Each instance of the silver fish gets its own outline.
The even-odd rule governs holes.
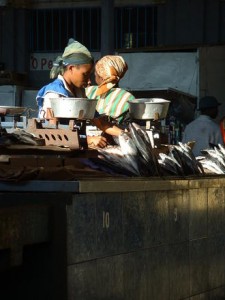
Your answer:
[[[151,147],[147,143],[143,138],[138,132],[133,124],[129,124],[129,128],[131,136],[134,141],[137,148],[138,149],[145,160],[147,162],[152,161],[152,156],[149,147]]]
[[[218,174],[222,174],[217,172],[220,172],[225,173],[225,157],[221,151],[215,147],[214,149],[207,149],[203,151],[207,154],[205,154],[205,159],[204,159],[201,161],[200,161],[203,166],[203,167],[207,167],[209,165],[210,170],[213,171],[212,168],[213,168],[218,171],[214,171]]]
[[[219,149],[224,156],[225,156],[225,147],[223,145],[219,144],[218,145]]]
[[[137,155],[138,151],[137,147],[136,147],[135,143],[132,139],[128,134],[129,133],[124,132],[118,136],[118,138],[119,144],[124,155]]]
[[[138,133],[143,139],[144,140],[146,141],[149,146],[152,146],[151,143],[149,136],[146,130],[144,130],[137,124],[133,122],[131,123],[134,128],[135,128]]]
[[[210,160],[204,159],[206,160],[202,160],[201,163],[203,167],[204,168],[208,169],[210,171],[215,174],[225,174],[225,170],[223,170],[214,162]]]
[[[182,159],[183,167],[184,170],[186,175],[199,174],[204,173],[204,171],[201,165],[196,158],[193,153],[190,147],[186,144],[179,142],[178,145],[180,146],[176,146],[176,149],[179,151],[181,159]]]
[[[129,134],[125,132],[118,136],[119,143],[122,151],[122,152],[124,155],[124,162],[130,166],[134,172],[138,175],[140,175],[140,171],[139,170],[137,161],[138,155],[138,150],[135,144],[135,143],[129,135]]]
[[[174,174],[178,175],[180,174],[180,170],[182,170],[182,167],[175,158],[168,155],[164,153],[159,153],[159,164]]]
[[[139,169],[141,169],[144,174],[153,175],[160,175],[160,167],[155,153],[153,152],[151,144],[148,135],[145,130],[141,129],[136,123],[130,123],[128,127],[130,133],[142,158],[139,159],[140,166]]]

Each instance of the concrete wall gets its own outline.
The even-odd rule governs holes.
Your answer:
[[[67,207],[67,226],[68,299],[117,299],[138,300],[142,299],[167,300],[172,299],[177,300],[184,299],[188,300],[203,299],[221,300],[225,298],[225,286],[224,249],[225,245],[224,232],[224,187],[217,185],[206,187],[204,180],[191,180],[185,189],[186,182],[179,183],[171,182],[169,190],[164,190],[162,182],[158,191],[105,193],[103,188],[102,192],[89,194],[86,186],[87,193],[74,196],[72,204]],[[91,188],[97,186],[96,182],[89,184]],[[115,189],[120,185],[113,181]],[[133,181],[131,190],[136,189]],[[215,181],[211,180],[212,185]]]
[[[214,95],[222,104],[220,108],[218,119],[225,115],[225,84],[224,86],[225,78],[225,46],[218,46],[216,47],[204,47],[199,49],[199,92],[200,96],[210,95]]]

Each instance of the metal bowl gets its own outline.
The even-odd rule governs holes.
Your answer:
[[[67,98],[61,97],[63,98],[51,98],[50,101],[52,110],[55,118],[61,118],[80,119],[92,119],[94,118],[97,101],[96,99],[78,98]]]
[[[13,116],[20,115],[26,111],[27,109],[26,107],[10,106],[0,106],[0,116],[6,116],[4,115]]]
[[[168,112],[170,101],[165,99],[159,98],[139,98],[141,99],[136,99],[129,101],[128,100],[129,105],[129,109],[130,117],[133,119],[154,120],[167,118],[166,117]]]

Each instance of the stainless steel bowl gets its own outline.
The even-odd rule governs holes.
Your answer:
[[[0,115],[3,116],[7,115],[9,116],[13,116],[20,115],[26,111],[27,109],[26,107],[12,106],[0,106]]]
[[[139,99],[135,99],[131,101],[128,101],[129,105],[129,109],[130,117],[133,119],[154,120],[167,118],[166,117],[168,112],[170,101],[165,99],[159,98],[141,98]]]
[[[94,116],[97,103],[97,99],[77,98],[65,98],[61,97],[63,98],[51,98],[50,100],[51,106],[54,116],[54,117],[59,118],[82,119],[93,119]]]

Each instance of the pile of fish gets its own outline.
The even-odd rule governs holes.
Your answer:
[[[179,141],[178,145],[173,145],[169,146],[169,154],[159,153],[159,161],[161,168],[165,171],[164,174],[178,175],[182,176],[186,175],[196,175],[205,174],[204,169],[201,163],[196,158],[193,153],[191,149],[187,144],[183,144]]]
[[[135,123],[129,123],[126,131],[118,137],[115,141],[117,145],[115,146],[108,146],[107,148],[98,150],[99,154],[98,159],[93,159],[92,162],[96,164],[101,165],[104,169],[104,171],[110,170],[112,172],[130,176],[158,176],[173,175],[180,176],[204,174],[204,169],[200,161],[197,160],[193,154],[191,148],[186,144],[179,143],[178,145],[172,145],[168,147],[168,153],[156,153],[147,132]]]
[[[225,174],[225,147],[220,144],[217,145],[219,146],[214,147],[211,149],[206,149],[201,152],[205,155],[203,156],[197,157],[198,161],[201,163],[202,167],[206,170],[208,170],[208,173],[219,174]]]

